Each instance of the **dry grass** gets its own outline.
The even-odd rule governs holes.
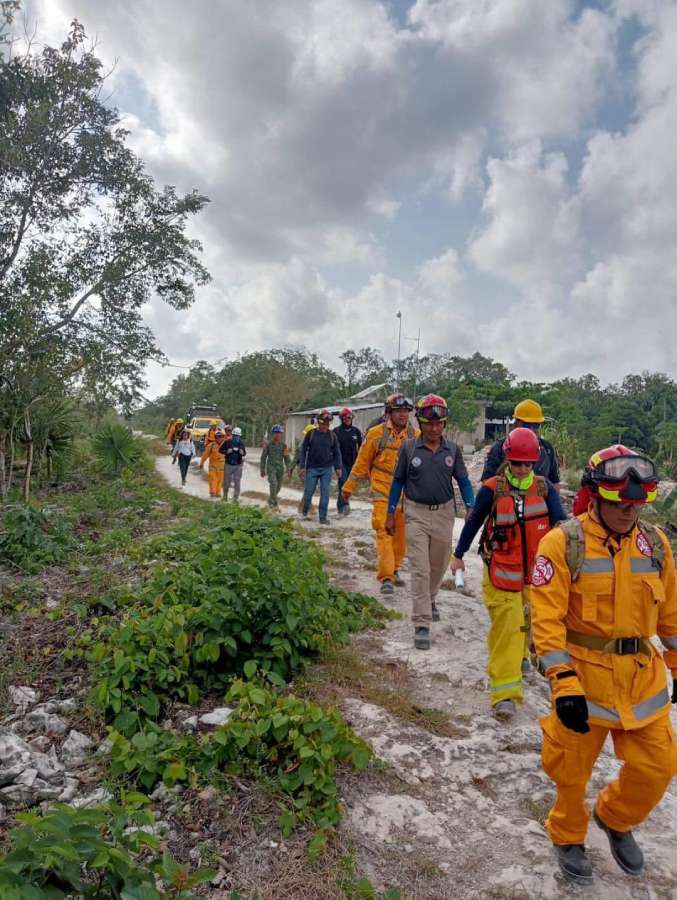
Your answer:
[[[418,705],[411,697],[414,678],[407,663],[399,660],[383,660],[374,655],[381,649],[377,638],[366,638],[359,642],[360,650],[345,648],[335,650],[314,667],[305,678],[294,687],[296,691],[322,704],[339,705],[344,698],[357,697],[363,701],[379,706],[398,719],[421,728],[435,735],[452,738],[461,736],[466,732],[456,725],[446,711]]]

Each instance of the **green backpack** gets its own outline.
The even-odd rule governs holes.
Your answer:
[[[565,533],[566,539],[565,557],[571,576],[571,581],[575,582],[580,575],[585,557],[585,535],[580,520],[576,517],[558,523],[558,527]],[[640,531],[652,548],[652,557],[656,560],[659,570],[662,570],[665,559],[665,548],[658,528],[652,524],[639,521],[638,526]]]

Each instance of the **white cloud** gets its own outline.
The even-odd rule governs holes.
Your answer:
[[[159,180],[206,192],[212,203],[192,228],[205,245],[205,261],[215,277],[191,310],[178,314],[153,301],[146,316],[171,359],[179,363],[302,341],[333,362],[347,346],[375,345],[393,355],[400,307],[410,330],[422,327],[423,351],[490,352],[524,377],[555,377],[591,369],[611,378],[647,367],[677,370],[676,354],[667,337],[674,322],[677,177],[672,146],[677,124],[677,75],[673,58],[677,36],[677,6],[655,0],[616,0],[603,9],[580,9],[572,0],[416,0],[403,28],[388,16],[384,0],[303,0],[230,4],[206,0],[194,9],[176,1],[31,0],[30,9],[51,41],[57,41],[74,14],[98,37],[97,53],[117,66],[111,78],[133,146]],[[613,133],[600,126],[607,93],[618,99],[617,83],[633,78],[625,109],[628,125]],[[634,48],[638,70],[618,71],[618,31],[632,16],[644,32]],[[628,319],[637,307],[649,308],[661,324],[654,340],[643,323],[628,341]],[[599,331],[591,326],[592,312],[605,308],[604,346],[624,348],[617,354],[600,351]],[[518,337],[534,328],[539,340]],[[129,98],[135,84],[144,97]]]

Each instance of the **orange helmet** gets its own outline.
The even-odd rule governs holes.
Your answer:
[[[538,461],[540,457],[540,444],[537,436],[531,429],[519,427],[510,432],[503,443],[502,447],[505,458],[511,461],[520,462],[530,462],[534,463]]]
[[[656,499],[659,476],[654,462],[649,458],[641,455],[620,444],[616,444],[598,451],[591,456],[584,470],[581,485],[588,487],[590,494],[612,502],[642,505]]]
[[[332,413],[326,408],[321,410],[317,417],[318,421],[331,421],[332,417]]]

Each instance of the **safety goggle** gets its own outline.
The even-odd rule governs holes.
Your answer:
[[[397,397],[392,400],[389,405],[391,409],[398,408],[404,408],[413,409],[413,405],[409,399],[405,397]]]
[[[607,460],[602,460],[594,467],[594,481],[615,484],[627,481],[631,476],[641,484],[656,483],[659,479],[655,464],[651,459],[640,456],[621,456]]]
[[[434,406],[425,407],[417,411],[416,416],[422,421],[428,422],[429,421],[435,421],[446,420],[448,416],[448,411],[445,407],[438,405],[432,405]]]

